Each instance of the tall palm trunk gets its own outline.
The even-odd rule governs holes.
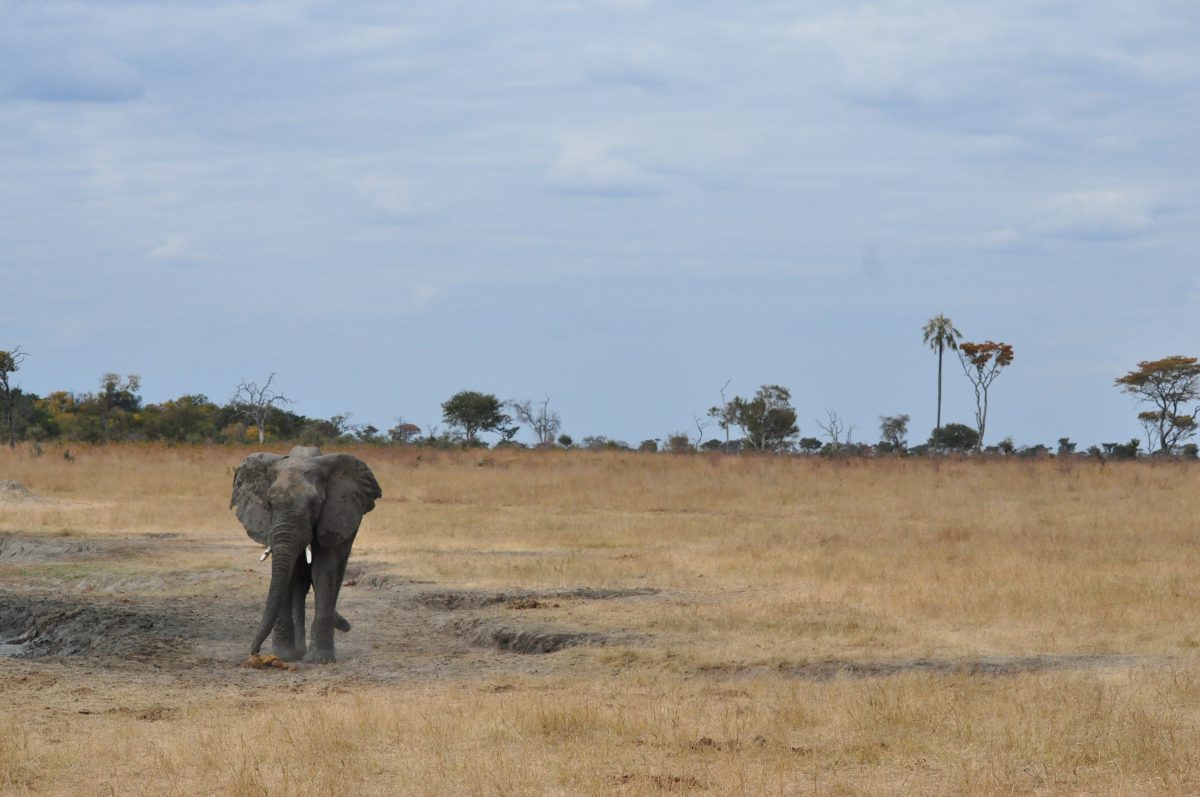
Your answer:
[[[942,399],[942,381],[944,344],[940,339],[938,348],[939,360],[937,390],[937,406],[936,421],[934,437],[934,448],[935,452],[940,450],[940,437],[941,421]]]

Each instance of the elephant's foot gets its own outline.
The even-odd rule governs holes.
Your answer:
[[[334,649],[315,648],[311,648],[304,657],[304,661],[308,663],[319,664],[325,664],[337,662]]]
[[[335,611],[334,616],[334,628],[343,632],[347,632],[351,630],[351,625],[345,618]]]
[[[304,646],[283,646],[274,648],[276,657],[284,661],[297,661],[303,658],[306,654],[306,650]]]

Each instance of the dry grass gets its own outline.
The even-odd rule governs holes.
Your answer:
[[[407,578],[476,587],[654,587],[664,591],[655,601],[570,602],[531,611],[556,624],[645,635],[647,646],[568,650],[547,657],[546,673],[387,685],[306,681],[253,692],[207,688],[183,692],[108,675],[101,688],[47,665],[0,659],[0,790],[97,793],[640,794],[1198,794],[1200,665],[1196,659],[1200,553],[1195,507],[1200,468],[1170,463],[848,461],[550,452],[453,453],[365,449],[386,496],[364,525],[355,556]],[[71,464],[56,454],[0,453],[0,478],[17,479],[54,503],[0,506],[0,530],[86,537],[164,531],[203,541],[230,541],[227,551],[179,554],[168,564],[178,570],[249,555],[253,548],[226,507],[232,471],[246,451],[225,449],[111,447],[79,451]],[[843,660],[862,664],[1035,654],[1135,654],[1140,665],[1030,672],[1002,677],[920,672],[815,681],[794,676],[808,662]]]

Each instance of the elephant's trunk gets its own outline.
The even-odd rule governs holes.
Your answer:
[[[254,639],[251,652],[258,653],[262,644],[275,625],[281,609],[291,610],[290,605],[284,606],[297,559],[306,542],[297,540],[298,535],[295,529],[282,524],[272,528],[271,537],[272,572],[266,604],[260,625]]]

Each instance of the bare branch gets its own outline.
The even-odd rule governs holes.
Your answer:
[[[692,417],[697,430],[697,436],[695,440],[691,445],[698,450],[704,442],[704,432],[710,422],[704,418],[693,413]]]
[[[847,426],[842,418],[832,409],[826,409],[827,421],[823,422],[818,419],[814,419],[818,426],[829,439],[831,452],[837,453],[843,445],[849,445],[854,428],[853,426]]]
[[[518,401],[514,399],[506,402],[518,421],[528,425],[534,432],[539,447],[547,447],[553,444],[557,435],[561,428],[562,422],[557,413],[548,409],[550,399],[547,395],[539,405],[535,405],[531,400]]]
[[[265,442],[265,427],[272,413],[277,409],[277,405],[292,404],[292,400],[282,393],[271,388],[277,373],[272,372],[265,384],[260,387],[256,382],[243,381],[238,385],[230,402],[241,415],[257,427],[260,445]]]

